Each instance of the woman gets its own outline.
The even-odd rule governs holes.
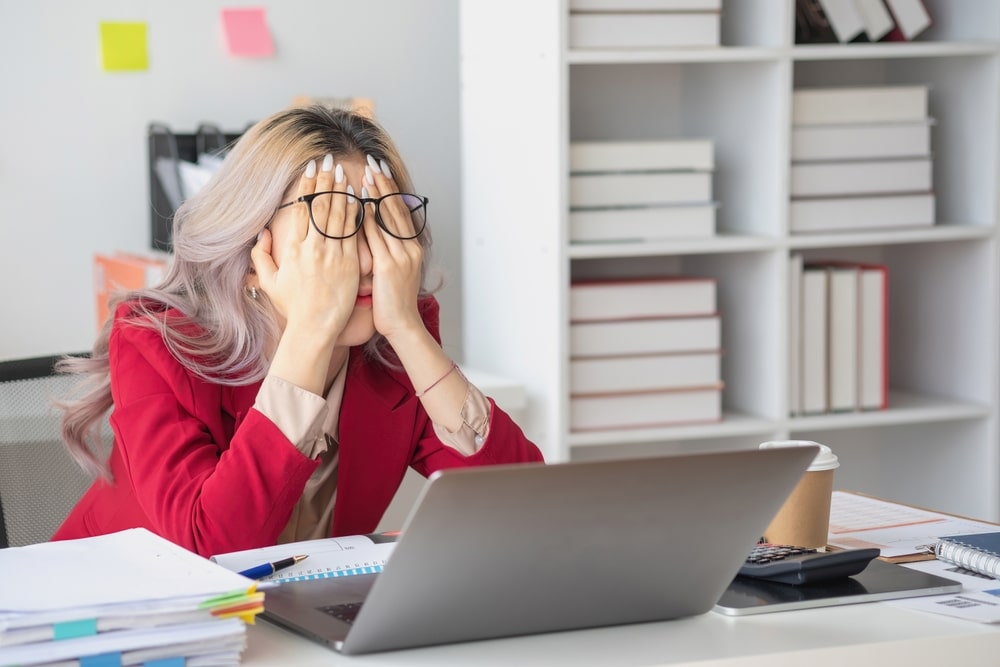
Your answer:
[[[440,347],[437,303],[423,286],[430,236],[425,226],[427,200],[412,193],[411,181],[392,141],[375,122],[354,113],[317,106],[286,109],[256,124],[237,143],[210,183],[176,211],[173,234],[174,258],[167,276],[158,287],[130,293],[117,301],[89,360],[64,360],[62,368],[90,377],[88,393],[62,404],[64,438],[77,460],[98,477],[53,537],[75,538],[142,526],[203,556],[303,539],[372,532],[410,465],[423,474],[452,467],[542,460],[538,450],[505,413],[470,383]],[[92,451],[100,422],[108,409],[115,438],[105,465]]]

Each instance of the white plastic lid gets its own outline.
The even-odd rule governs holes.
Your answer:
[[[759,449],[765,449],[783,447],[808,446],[818,446],[820,449],[807,471],[822,471],[835,469],[839,467],[839,460],[829,447],[813,441],[799,440],[786,440],[782,441],[770,441],[759,444]]]

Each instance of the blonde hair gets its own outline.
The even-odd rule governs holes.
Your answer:
[[[253,300],[244,294],[245,278],[252,270],[250,252],[260,231],[268,224],[287,189],[300,177],[308,162],[330,153],[337,157],[360,155],[386,161],[401,192],[413,192],[412,181],[392,140],[378,122],[355,112],[315,105],[284,109],[256,123],[237,141],[210,183],[180,206],[173,219],[173,258],[167,274],[159,286],[120,294],[110,304],[111,317],[105,322],[89,358],[64,358],[57,366],[59,371],[84,375],[75,398],[68,398],[56,404],[63,410],[62,431],[67,448],[81,466],[92,474],[106,476],[105,452],[100,439],[100,422],[113,405],[109,374],[108,343],[117,304],[131,302],[135,315],[128,323],[157,330],[178,362],[198,377],[217,384],[244,385],[263,379],[270,362],[267,356],[280,335],[272,307],[264,296]],[[377,334],[365,345],[367,353],[381,363],[396,365],[395,357],[382,336]],[[420,291],[423,297],[434,291],[425,286],[432,237],[426,228],[418,240],[425,248]],[[182,316],[166,318],[165,309],[176,309]]]

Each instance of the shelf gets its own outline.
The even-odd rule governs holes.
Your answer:
[[[870,231],[847,234],[802,234],[789,236],[787,246],[792,249],[904,244],[913,243],[927,243],[981,239],[989,239],[996,231],[991,227],[977,225],[938,225],[929,227],[909,229]]]
[[[890,392],[889,408],[885,410],[853,413],[827,414],[792,418],[788,423],[788,429],[793,432],[875,427],[908,424],[980,419],[988,418],[991,414],[991,408],[987,406],[903,392]]]
[[[900,43],[796,45],[792,50],[792,58],[799,61],[814,60],[841,60],[886,59],[990,55],[997,53],[998,44],[993,42],[898,42]]]
[[[751,47],[719,47],[717,48],[609,50],[567,50],[566,59],[569,64],[666,63],[705,62],[758,62],[776,60],[782,53],[780,49]]]

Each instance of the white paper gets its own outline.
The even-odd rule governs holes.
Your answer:
[[[979,575],[939,560],[932,560],[905,564],[905,567],[926,572],[951,579],[962,583],[962,591],[958,593],[912,598],[891,601],[887,603],[911,609],[983,623],[1000,623],[1000,581]]]

